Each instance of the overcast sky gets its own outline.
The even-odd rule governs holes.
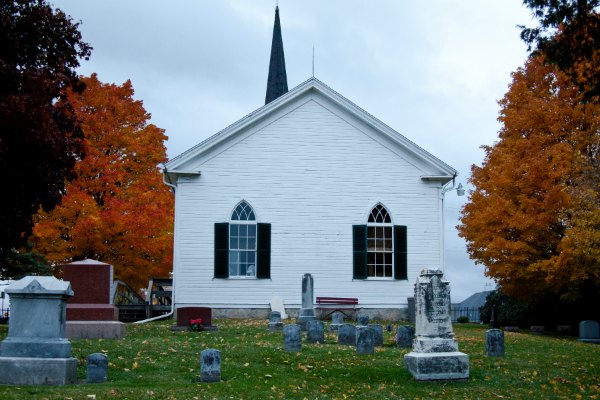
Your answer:
[[[526,46],[520,41],[518,25],[532,25],[530,14],[520,0],[440,0],[436,1],[280,0],[279,5],[289,88],[294,87],[312,76],[312,47],[316,77],[394,129],[458,170],[459,180],[466,187],[472,164],[481,164],[483,156],[480,146],[494,144],[499,127],[497,102],[507,91],[513,73],[526,59]],[[83,39],[94,47],[91,60],[82,62],[80,73],[86,75],[96,72],[102,81],[120,84],[129,79],[155,125],[166,130],[168,157],[172,158],[263,105],[264,101],[275,6],[275,0],[127,0],[82,1],[78,0],[49,1],[81,24]],[[452,302],[459,302],[475,292],[492,289],[481,267],[469,260],[464,243],[457,235],[459,209],[468,199],[449,191],[446,195],[446,276],[451,282]]]

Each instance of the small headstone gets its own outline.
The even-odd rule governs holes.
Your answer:
[[[356,329],[356,350],[358,354],[374,354],[374,330],[367,326],[358,326]]]
[[[105,354],[99,353],[94,353],[87,357],[86,383],[103,383],[107,381],[108,373],[108,358]]]
[[[221,382],[221,362],[220,351],[215,349],[206,349],[201,352],[200,359],[200,381],[209,383],[212,382]]]
[[[369,316],[365,313],[359,312],[356,318],[357,318],[357,325],[362,326],[367,326],[369,323]]]
[[[352,345],[352,346],[356,344],[356,327],[351,324],[342,324],[338,330],[338,344],[347,345]]]
[[[277,311],[271,311],[268,325],[268,329],[271,330],[281,330],[283,329],[283,325],[281,321],[281,313]]]
[[[307,321],[316,319],[316,316],[314,308],[314,284],[312,275],[307,273],[308,274],[304,274],[302,281],[302,307],[299,312],[299,315],[297,320],[297,324],[300,325],[302,330],[305,331]]]
[[[510,332],[519,332],[520,330],[521,329],[517,326],[505,326],[504,329],[505,331]]]
[[[530,328],[530,332],[533,333],[544,333],[545,331],[545,327],[543,326],[531,326]]]
[[[329,332],[337,331],[339,327],[343,324],[344,324],[344,315],[342,312],[336,311],[334,312],[333,312],[331,316],[332,318],[332,322],[329,328]]]
[[[289,352],[301,352],[301,329],[300,325],[294,324],[284,325],[283,331],[284,341],[284,351]]]
[[[569,335],[572,333],[572,329],[571,325],[558,325],[556,328],[557,333],[564,335]]]
[[[270,300],[270,302],[271,310],[280,312],[281,317],[282,321],[288,318],[287,312],[286,314],[285,308],[282,297],[278,296],[273,296]]]
[[[415,335],[415,331],[414,327],[409,325],[399,326],[397,330],[396,337],[395,337],[398,348],[412,348],[413,342]]]
[[[504,357],[505,353],[504,332],[499,329],[491,329],[486,332],[486,352],[488,356],[493,357]]]
[[[369,324],[368,326],[372,331],[373,329],[374,339],[374,345],[377,346],[383,346],[383,326],[379,324]]]
[[[580,342],[595,343],[600,343],[600,330],[598,322],[591,320],[580,321],[579,328],[580,338],[578,339]]]
[[[307,321],[307,343],[324,343],[324,325],[322,321],[316,320]]]

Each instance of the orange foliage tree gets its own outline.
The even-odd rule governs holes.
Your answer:
[[[459,233],[466,241],[471,258],[485,266],[487,275],[495,279],[504,293],[529,300],[548,295],[568,303],[581,300],[586,296],[597,296],[600,285],[600,172],[599,164],[600,136],[600,105],[582,102],[579,88],[563,74],[553,67],[544,64],[542,57],[529,59],[524,67],[513,74],[513,81],[508,92],[501,101],[499,141],[492,146],[483,146],[486,154],[482,167],[473,166],[470,181],[475,188],[463,209]]]
[[[155,276],[167,277],[172,268],[173,196],[163,182],[157,165],[166,161],[165,141],[166,137],[163,130],[148,122],[150,118],[141,101],[133,99],[134,91],[129,80],[122,85],[104,84],[94,75],[82,79],[87,89],[81,94],[70,92],[68,97],[83,129],[86,157],[76,163],[75,170],[78,178],[66,184],[66,193],[60,205],[50,212],[39,211],[33,231],[34,249],[54,265],[87,258],[99,260],[114,265],[116,277],[139,289],[146,286],[149,278]]]

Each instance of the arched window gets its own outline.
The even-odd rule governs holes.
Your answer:
[[[252,208],[246,201],[242,201],[237,206],[232,213],[229,228],[229,276],[246,277],[256,277],[257,224],[255,214]]]
[[[393,277],[393,227],[389,213],[383,205],[377,204],[372,210],[369,216],[367,226],[367,277]]]
[[[393,225],[391,216],[387,209],[381,204],[377,204],[370,212],[366,224],[353,225],[353,279],[369,279],[373,278],[403,280],[408,279],[407,248],[407,226]]]

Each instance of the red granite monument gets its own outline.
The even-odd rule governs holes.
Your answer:
[[[75,294],[68,301],[66,310],[67,324],[67,337],[72,338],[122,338],[124,334],[124,324],[118,321],[118,309],[112,304],[111,293],[111,288],[113,281],[113,266],[99,261],[87,259],[63,265],[63,276],[65,281],[69,281]]]

